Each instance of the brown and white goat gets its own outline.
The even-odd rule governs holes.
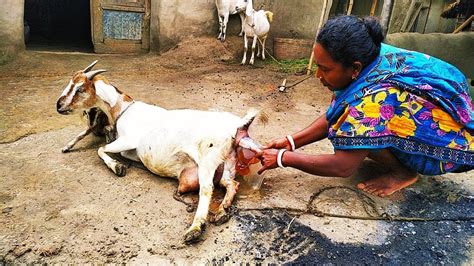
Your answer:
[[[222,175],[219,184],[226,188],[226,194],[214,218],[215,222],[225,222],[229,217],[226,210],[230,207],[239,185],[234,179],[236,168],[236,143],[242,136],[247,135],[247,129],[257,115],[257,111],[252,109],[242,118],[226,112],[215,112],[192,110],[167,110],[160,107],[136,101],[113,86],[100,74],[106,70],[90,71],[97,61],[96,61],[82,71],[76,72],[66,87],[57,102],[57,111],[62,114],[68,114],[97,107],[107,116],[109,124],[115,126],[117,134],[117,139],[103,147],[99,147],[98,153],[107,166],[118,176],[124,176],[127,168],[119,162],[111,158],[107,153],[118,153],[129,159],[141,162],[152,172],[158,175],[168,177],[177,177],[183,190],[190,190],[189,186],[199,188],[199,201],[196,213],[192,224],[185,234],[185,242],[191,242],[198,239],[202,234],[208,213],[213,190],[213,178],[219,166],[223,165]],[[67,151],[73,146],[68,144],[62,151]]]

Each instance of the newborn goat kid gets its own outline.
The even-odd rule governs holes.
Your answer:
[[[158,175],[168,177],[178,177],[180,185],[188,186],[193,183],[195,188],[199,187],[199,201],[196,213],[192,224],[185,234],[185,242],[191,242],[198,239],[202,233],[202,228],[205,224],[213,191],[213,178],[219,166],[223,164],[222,176],[218,183],[226,188],[225,196],[214,219],[217,222],[225,222],[229,217],[226,211],[231,205],[238,188],[238,183],[234,181],[235,173],[236,155],[235,151],[236,145],[242,136],[247,135],[247,129],[257,114],[256,110],[251,110],[242,118],[226,112],[210,112],[194,110],[168,110],[138,101],[134,101],[131,97],[123,93],[113,86],[100,74],[106,70],[90,71],[97,61],[85,69],[76,73],[64,90],[57,102],[57,111],[61,114],[68,114],[97,107],[106,114],[110,125],[115,125],[117,133],[117,139],[111,143],[99,148],[98,153],[107,166],[118,176],[124,176],[127,168],[119,162],[111,158],[107,153],[120,153],[123,157],[143,163],[150,171]]]

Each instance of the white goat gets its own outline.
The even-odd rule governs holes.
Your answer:
[[[246,58],[248,47],[248,37],[253,38],[251,56],[249,64],[254,64],[254,58],[255,50],[257,43],[258,39],[260,43],[258,47],[257,57],[260,56],[260,45],[261,47],[261,52],[262,60],[265,60],[265,44],[268,33],[270,29],[270,22],[272,22],[273,16],[272,12],[263,10],[257,11],[254,10],[252,0],[248,0],[244,2],[240,0],[236,9],[239,13],[245,10],[245,17],[243,26],[244,32],[244,54],[243,59],[241,64],[244,65],[246,62]]]
[[[115,126],[118,138],[111,143],[99,148],[98,153],[107,166],[118,176],[124,176],[127,168],[119,162],[111,158],[107,153],[118,153],[129,159],[141,162],[152,172],[158,175],[168,177],[177,177],[179,181],[178,192],[182,187],[190,186],[199,189],[199,201],[196,213],[192,224],[185,234],[185,242],[191,242],[198,239],[202,234],[207,217],[213,189],[213,179],[218,167],[223,164],[222,176],[218,183],[226,188],[226,194],[214,218],[214,222],[224,222],[230,218],[226,211],[231,205],[239,184],[234,180],[236,168],[236,142],[243,136],[247,135],[247,129],[257,114],[256,110],[252,109],[242,118],[226,112],[214,112],[191,110],[168,110],[138,101],[134,101],[131,97],[121,92],[99,74],[106,70],[90,71],[97,62],[96,61],[82,71],[76,72],[63,92],[57,102],[57,111],[61,114],[67,114],[98,107],[108,118],[109,124]],[[73,145],[69,144],[63,149],[63,153],[69,151]],[[87,134],[81,133],[82,138]],[[190,188],[183,188],[184,192]]]
[[[220,28],[219,36],[216,38],[224,42],[226,37],[226,32],[229,16],[230,15],[236,14],[238,13],[240,17],[241,23],[241,30],[238,36],[242,36],[243,32],[244,22],[244,15],[242,11],[237,11],[236,7],[237,7],[239,1],[244,1],[246,2],[248,0],[216,0],[215,2],[217,9]]]

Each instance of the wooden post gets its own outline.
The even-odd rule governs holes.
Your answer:
[[[457,33],[461,31],[462,31],[462,29],[466,27],[470,22],[474,20],[474,15],[471,15],[468,19],[457,28],[453,31],[453,34]]]
[[[374,16],[377,4],[377,0],[373,0],[372,3],[371,9],[370,12],[370,16]]]
[[[347,13],[347,15],[351,15],[352,10],[353,6],[353,2],[354,2],[353,0],[349,0],[347,11],[346,15]]]
[[[400,32],[405,32],[409,22],[411,16],[414,11],[415,6],[416,2],[416,0],[412,0],[409,7],[407,12],[403,23],[401,27]]]
[[[323,6],[319,23],[317,30],[315,40],[323,23],[327,18],[327,13],[330,13],[325,10],[331,10],[330,9],[331,4],[332,6],[332,0],[324,0]],[[316,45],[316,39],[313,44],[313,45],[309,61],[307,68],[307,73],[305,74],[309,75],[311,72],[312,65],[314,58],[314,49]],[[329,5],[329,9],[328,8]]]
[[[391,0],[384,0],[384,2],[382,8],[381,17],[380,22],[382,26],[384,36],[386,36],[389,26],[389,22],[393,6],[393,1]]]

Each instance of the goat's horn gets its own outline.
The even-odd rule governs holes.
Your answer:
[[[106,70],[102,69],[98,70],[92,71],[91,72],[85,73],[88,79],[91,80],[97,75],[101,73],[106,72]]]
[[[83,73],[86,73],[92,69],[98,61],[99,60],[96,60],[93,62],[83,70]]]

